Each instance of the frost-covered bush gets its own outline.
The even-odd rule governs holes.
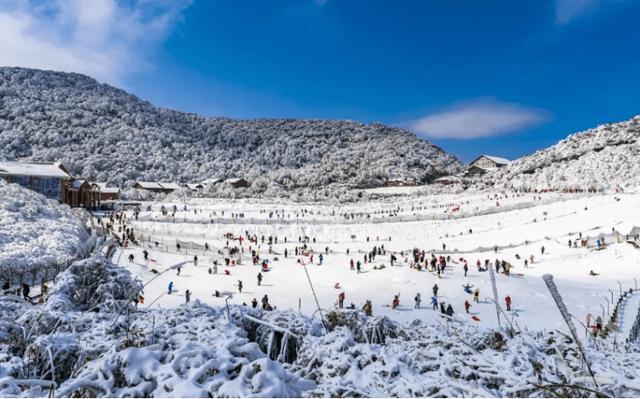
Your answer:
[[[89,234],[81,218],[68,206],[59,205],[56,201],[46,199],[44,196],[15,184],[9,184],[0,178],[0,275],[5,275],[10,270],[16,271],[40,265],[47,265],[65,261],[74,258],[83,252],[89,239]]]
[[[199,182],[211,178],[243,177],[253,183],[247,190],[234,190],[217,186],[212,193],[219,196],[280,195],[307,188],[312,190],[305,194],[326,198],[336,194],[332,188],[344,185],[363,188],[386,185],[389,180],[397,178],[419,183],[459,171],[460,165],[458,161],[438,148],[407,131],[378,124],[365,124],[349,121],[303,120],[235,120],[224,118],[208,118],[156,107],[121,90],[99,83],[84,75],[18,68],[0,68],[0,159],[58,160],[62,162],[74,173],[127,188],[136,180],[187,182]]]
[[[106,259],[99,256],[75,262],[63,273],[57,277],[44,309],[55,311],[70,311],[74,310],[83,311],[89,310],[96,311],[120,311],[128,304],[133,305],[132,299],[137,298],[142,289],[142,283],[135,280],[127,269],[114,265]]]

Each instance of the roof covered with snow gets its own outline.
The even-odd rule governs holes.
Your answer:
[[[511,161],[505,158],[487,155],[483,154],[470,163],[472,163],[483,157],[487,158],[500,165],[508,165],[512,162]]]
[[[137,180],[136,185],[144,189],[154,189],[161,190],[164,188],[163,187],[160,183],[156,182],[146,182],[138,181]]]
[[[109,187],[108,188],[107,183],[103,182],[97,183],[94,182],[93,184],[99,187],[100,191],[103,193],[111,193],[116,194],[120,192],[120,189],[116,187]]]
[[[62,164],[58,163],[33,163],[11,162],[0,162],[0,175],[38,176],[43,177],[54,177],[64,179],[69,179],[71,178],[69,174],[63,170]]]
[[[177,183],[166,183],[160,182],[162,183],[158,183],[165,189],[170,190],[177,190],[182,188],[183,187],[181,184]]]

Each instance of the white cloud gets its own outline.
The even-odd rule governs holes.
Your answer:
[[[135,0],[130,1],[116,0],[56,0],[43,3],[32,0],[0,1],[0,65],[26,67],[84,73],[102,81],[117,84],[129,73],[145,67],[144,57],[156,45],[164,40],[179,19],[182,11],[189,3],[184,0],[173,1]]]
[[[599,5],[600,0],[556,0],[555,5],[556,22],[560,24],[564,24],[585,13],[586,12],[595,8]]]
[[[418,133],[434,138],[465,139],[471,139],[501,135],[516,132],[526,128],[538,125],[550,119],[550,114],[542,110],[527,107],[517,104],[502,103],[489,99],[482,99],[464,103],[426,116],[408,123],[408,127]]]

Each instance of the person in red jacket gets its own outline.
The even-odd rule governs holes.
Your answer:
[[[469,311],[471,307],[471,305],[468,300],[465,300],[464,305],[464,306],[466,313],[469,313]]]
[[[345,297],[346,296],[344,291],[340,293],[338,297],[338,305],[339,309],[343,309],[343,308]]]
[[[512,300],[510,296],[508,294],[505,298],[505,302],[507,310],[507,311],[511,311],[511,306]]]

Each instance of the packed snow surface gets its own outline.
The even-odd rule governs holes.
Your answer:
[[[114,259],[144,281],[150,281],[144,290],[155,308],[174,308],[185,302],[184,291],[189,290],[193,298],[218,307],[226,303],[246,304],[267,294],[271,305],[312,315],[317,307],[307,276],[307,271],[322,309],[334,310],[340,293],[345,293],[344,307],[353,303],[359,310],[368,299],[372,301],[374,314],[387,316],[396,321],[439,320],[441,315],[430,306],[434,285],[438,284],[437,301],[452,306],[460,323],[498,327],[489,273],[477,270],[477,262],[494,268],[496,259],[511,264],[510,274],[496,273],[498,301],[505,308],[505,297],[512,297],[512,309],[507,316],[514,324],[534,330],[562,329],[564,324],[541,277],[548,272],[553,275],[571,313],[585,323],[589,314],[594,318],[613,306],[611,292],[617,302],[621,285],[624,291],[635,287],[635,279],[640,277],[640,252],[623,236],[640,223],[640,196],[629,194],[491,194],[415,197],[391,203],[383,202],[347,206],[311,205],[307,206],[273,202],[192,200],[187,203],[143,203],[137,222],[132,212],[127,213],[126,226],[131,227],[140,244],[120,249]],[[413,248],[427,251],[426,257],[451,257],[439,278],[435,270],[411,268]],[[384,253],[365,263],[365,256],[375,247],[384,249]],[[259,286],[256,278],[264,260],[269,268]],[[466,284],[479,291],[478,303],[463,289]],[[350,268],[351,259],[361,262],[361,274]],[[396,293],[400,295],[400,306],[394,310],[390,306]],[[260,259],[257,265],[252,264],[251,251],[256,251]],[[225,266],[225,258],[241,261],[239,265]],[[246,240],[247,233],[258,238],[257,244]],[[240,255],[229,255],[229,248],[238,247]],[[422,297],[419,307],[414,307],[417,293]],[[471,303],[470,313],[465,312],[464,301]],[[159,212],[163,205],[168,211],[166,217]],[[465,260],[469,266],[466,278],[463,268]],[[171,281],[174,291],[168,295],[167,288]],[[144,261],[143,250],[148,251],[148,261]],[[600,250],[596,246],[598,238],[602,243]],[[392,267],[391,254],[397,258]],[[239,280],[244,286],[238,293]],[[199,256],[196,267],[193,255]]]

